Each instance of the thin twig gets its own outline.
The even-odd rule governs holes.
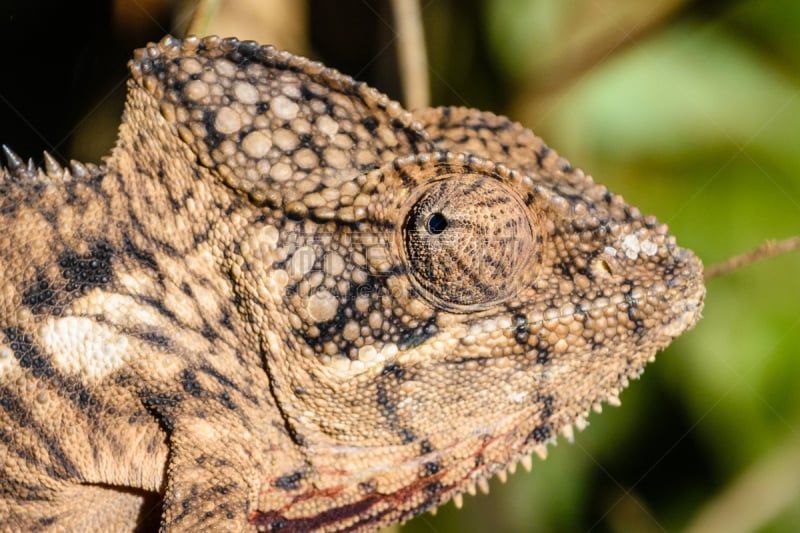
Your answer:
[[[761,260],[795,250],[800,249],[800,236],[796,236],[780,241],[766,241],[754,250],[727,259],[710,267],[705,270],[705,278],[706,280],[726,274]]]
[[[209,34],[209,28],[211,23],[221,6],[221,0],[201,0],[197,2],[183,2],[179,3],[179,7],[185,13],[182,18],[189,18],[188,23],[185,23],[185,35],[191,35],[204,36]]]
[[[429,106],[429,85],[425,41],[420,8],[418,0],[391,0],[394,20],[397,30],[397,43],[398,57],[405,105],[409,110]]]

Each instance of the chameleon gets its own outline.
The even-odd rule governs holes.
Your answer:
[[[169,36],[136,52],[131,61],[126,103],[117,143],[101,164],[60,164],[47,152],[40,168],[8,149],[0,183],[0,531],[372,531],[454,501],[539,456],[560,436],[569,441],[605,403],[619,405],[619,394],[664,347],[699,320],[705,292],[702,263],[692,251],[679,247],[666,227],[567,162],[528,129],[504,117],[468,108],[440,107],[408,111],[373,88],[314,61],[248,40]]]

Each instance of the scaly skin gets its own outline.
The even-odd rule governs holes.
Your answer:
[[[657,223],[564,161],[525,128],[502,117],[464,108],[421,109],[411,114],[376,91],[322,65],[247,41],[169,38],[136,53],[118,144],[101,166],[75,164],[64,170],[48,156],[44,170],[26,166],[11,152],[0,183],[0,530],[127,531],[159,522],[164,531],[370,531],[436,507],[538,453],[561,434],[570,438],[592,407],[618,402],[618,393],[663,348],[698,320],[704,294],[701,264]]]

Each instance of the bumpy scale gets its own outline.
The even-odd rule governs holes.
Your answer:
[[[164,531],[369,531],[431,509],[515,468],[557,438],[585,426],[587,413],[605,402],[617,404],[619,391],[642,372],[644,364],[698,319],[704,294],[701,264],[657,223],[560,158],[527,129],[493,114],[460,108],[424,109],[409,113],[374,89],[314,62],[250,42],[215,38],[167,39],[136,52],[118,143],[101,166],[76,163],[63,170],[49,155],[39,170],[7,150],[8,167],[0,174],[0,522],[0,530],[127,531],[159,523]]]

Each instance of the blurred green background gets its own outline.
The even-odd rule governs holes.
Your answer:
[[[789,0],[693,1],[581,0],[421,0],[433,104],[465,105],[505,114],[533,129],[561,154],[637,206],[667,222],[682,245],[694,249],[708,265],[772,239],[800,235],[800,2]],[[800,532],[800,252],[762,262],[709,283],[704,319],[678,340],[622,396],[622,407],[590,416],[590,427],[571,445],[561,442],[544,462],[535,460],[533,473],[518,472],[504,485],[494,479],[490,495],[467,498],[462,511],[449,504],[402,527],[402,532],[696,531]],[[169,31],[184,32],[196,5],[155,0],[74,3],[6,2],[0,9],[6,64],[0,80],[0,139],[25,156],[40,158],[38,149],[48,148],[64,159],[98,160],[113,142],[124,94],[125,63],[132,49]],[[229,1],[206,4],[198,28],[272,43],[318,58],[401,99],[395,27],[388,1],[275,0],[256,2]],[[52,53],[40,54],[24,42],[39,38]]]

